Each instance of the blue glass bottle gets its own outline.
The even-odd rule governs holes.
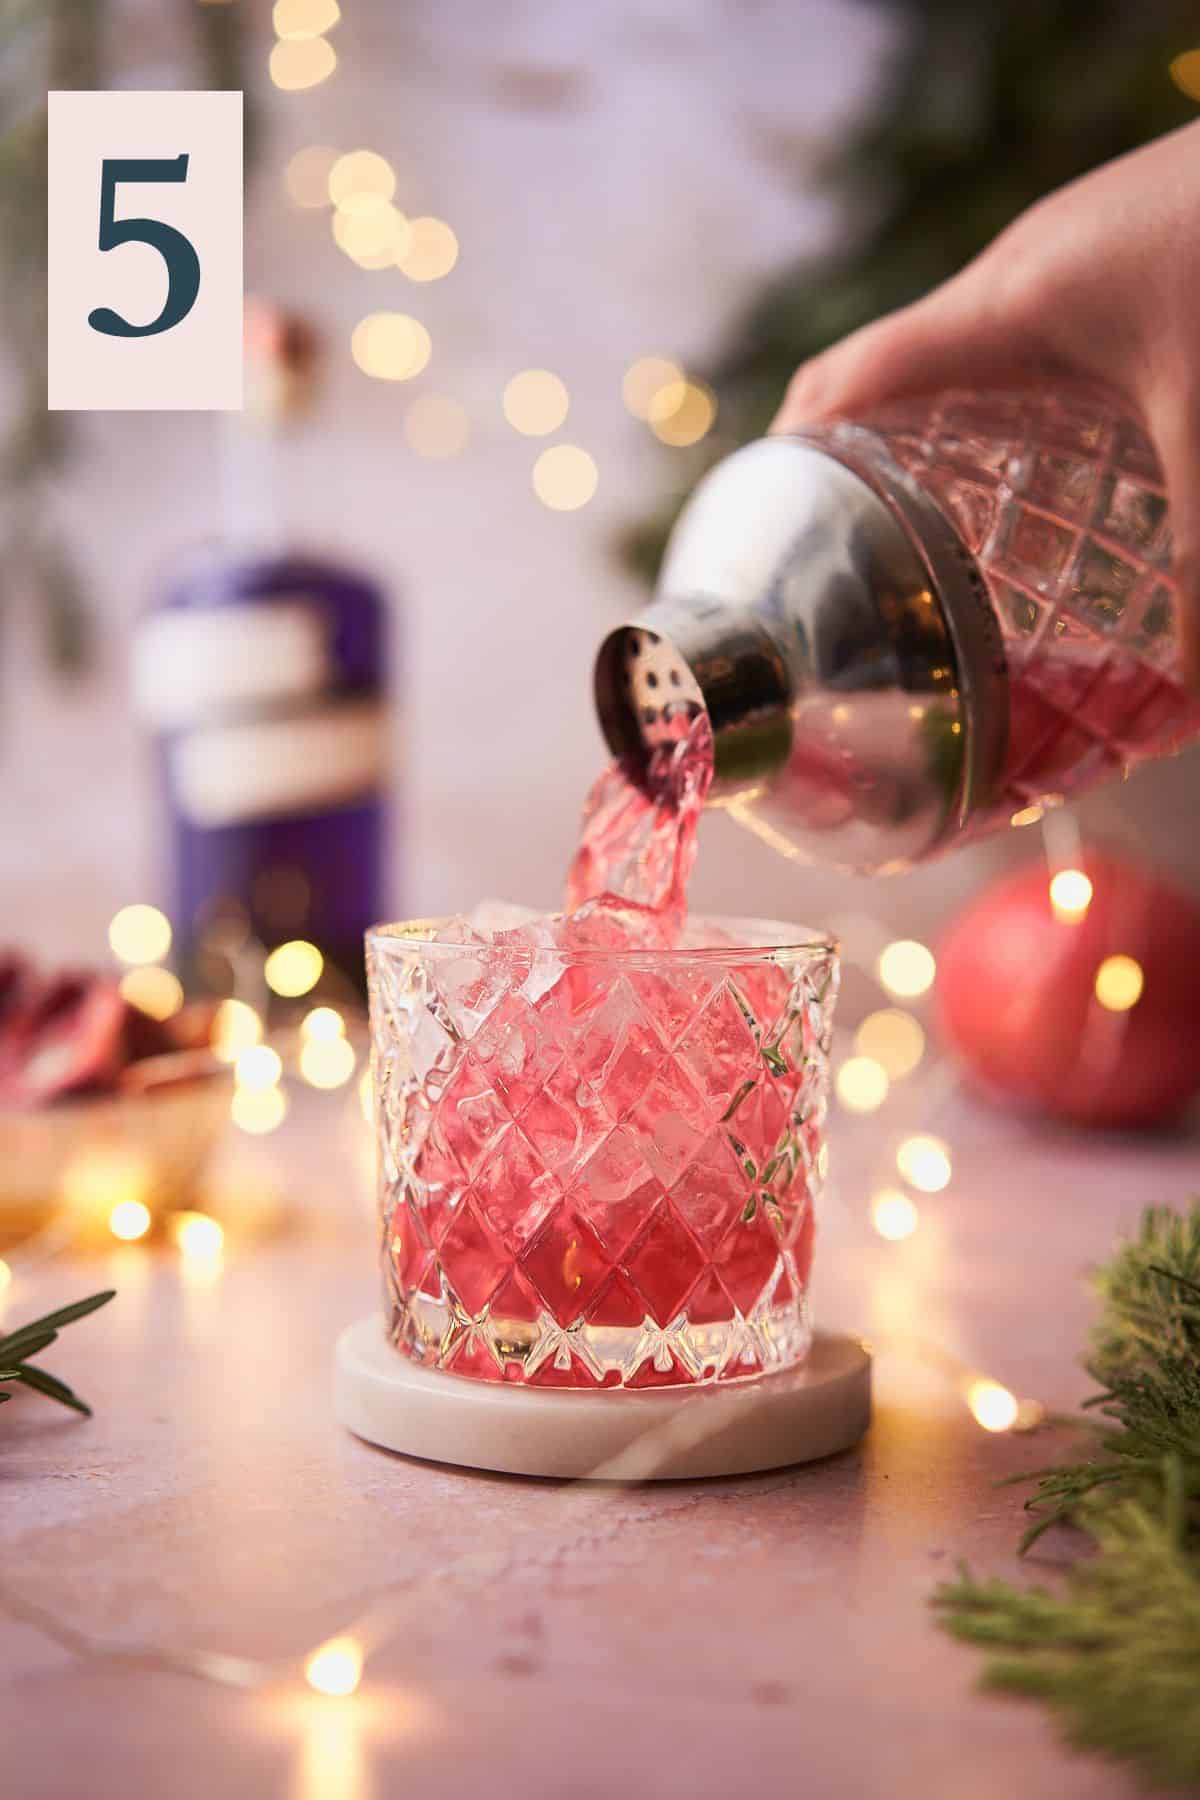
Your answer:
[[[386,746],[387,609],[377,583],[332,557],[299,551],[275,522],[275,445],[253,437],[238,420],[224,449],[227,523],[223,543],[194,556],[171,578],[137,630],[133,668],[136,705],[155,735],[167,823],[171,916],[182,965],[203,978],[208,935],[236,918],[266,948],[296,937],[315,943],[330,963],[361,984],[363,931],[383,915]],[[270,313],[257,318],[258,338],[248,333],[248,374],[259,372],[257,411],[273,428],[306,372],[294,347],[296,323]]]

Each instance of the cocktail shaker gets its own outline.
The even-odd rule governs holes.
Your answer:
[[[1163,477],[1142,428],[1103,396],[1087,393],[949,394],[895,405],[873,417],[753,442],[713,467],[688,502],[672,533],[654,602],[603,641],[595,670],[596,707],[609,747],[635,765],[703,708],[712,722],[716,760],[711,800],[783,852],[860,873],[900,870],[986,831],[1034,820],[1046,809],[1200,735],[1200,701],[1182,683]]]

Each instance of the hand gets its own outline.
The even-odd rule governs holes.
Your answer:
[[[1181,607],[1180,631],[1186,677],[1200,689],[1200,122],[1173,132],[1063,188],[1026,211],[965,269],[923,299],[864,328],[798,369],[771,430],[784,433],[832,416],[861,413],[888,399],[951,387],[986,388],[1084,380],[1114,390],[1142,420],[1151,435],[1166,477]]]

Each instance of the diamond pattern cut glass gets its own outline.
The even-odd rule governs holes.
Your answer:
[[[813,1251],[813,1211],[826,1161],[824,1130],[830,1036],[838,973],[833,944],[812,934],[738,922],[714,940],[720,946],[669,949],[512,949],[433,924],[385,927],[368,935],[379,1196],[388,1331],[397,1348],[417,1361],[470,1378],[570,1387],[636,1387],[750,1378],[800,1362],[810,1342],[807,1292]],[[687,942],[712,945],[713,929],[690,926]]]
[[[940,502],[984,571],[1004,636],[1010,684],[1009,758],[996,800],[971,826],[978,833],[1037,803],[1070,799],[1150,758],[1179,748],[1200,734],[1200,706],[1184,684],[1163,476],[1142,427],[1093,395],[955,395],[899,403],[869,422],[896,460]]]

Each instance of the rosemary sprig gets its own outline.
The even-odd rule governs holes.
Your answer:
[[[116,1290],[107,1290],[71,1304],[26,1325],[0,1339],[0,1403],[12,1397],[3,1384],[19,1383],[56,1401],[86,1416],[90,1416],[91,1408],[65,1383],[45,1370],[34,1366],[30,1360],[54,1343],[61,1329],[95,1311],[113,1298]]]
[[[1038,1484],[1025,1506],[1034,1518],[1021,1543],[1025,1551],[1054,1523],[1077,1527],[1091,1552],[1072,1563],[1060,1592],[975,1580],[968,1571],[936,1592],[933,1601],[948,1631],[989,1651],[983,1681],[994,1689],[1036,1697],[1053,1710],[1072,1742],[1131,1762],[1154,1782],[1194,1788],[1200,1780],[1200,1294],[1200,1202],[1181,1213],[1153,1207],[1144,1214],[1139,1234],[1096,1276],[1104,1307],[1086,1366],[1100,1387],[1087,1404],[1103,1417],[1085,1457],[1024,1476]]]

